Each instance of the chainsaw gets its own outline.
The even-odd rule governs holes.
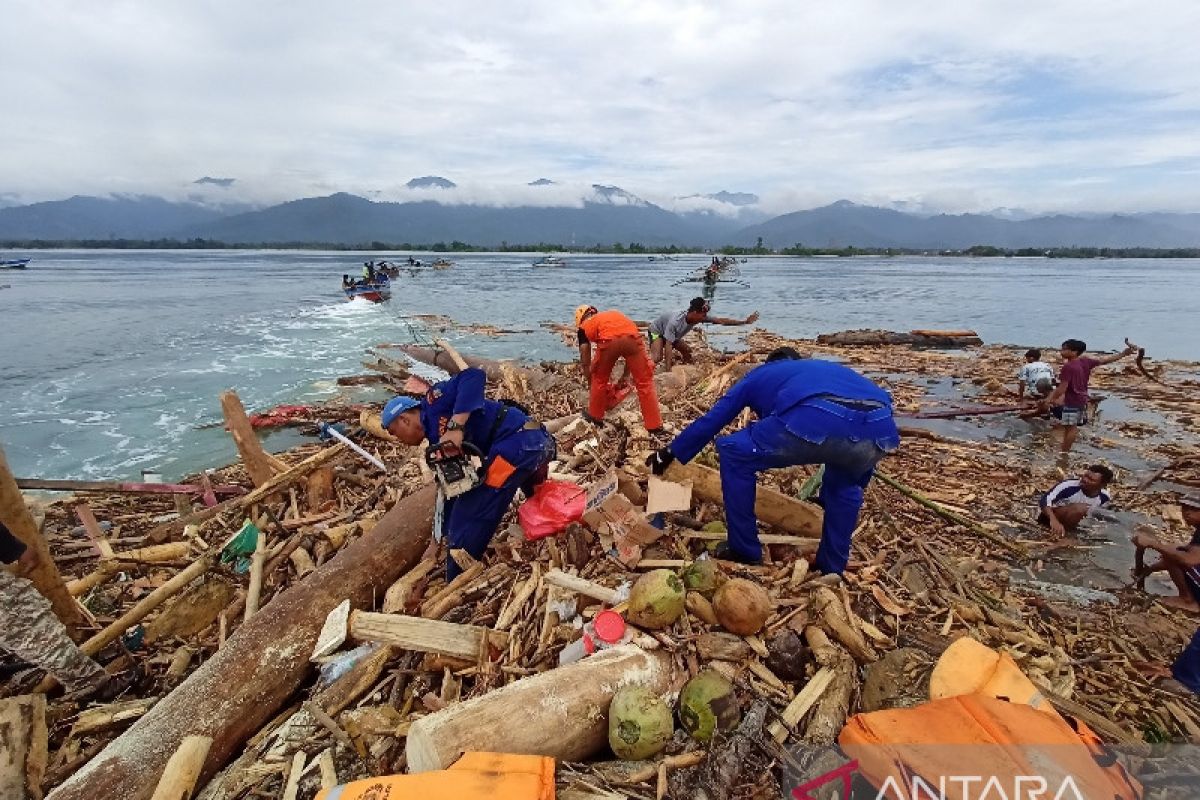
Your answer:
[[[464,442],[461,447],[451,442],[442,442],[428,447],[425,454],[425,460],[433,472],[445,498],[449,499],[463,494],[479,485],[480,479],[479,471],[483,463],[483,456],[480,450],[472,444]]]

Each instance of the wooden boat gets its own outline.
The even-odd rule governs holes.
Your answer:
[[[30,259],[27,258],[23,259],[12,259],[0,260],[0,269],[26,269]]]
[[[343,285],[343,291],[348,300],[362,299],[376,303],[388,300],[391,296],[390,280],[384,274],[377,274],[376,280],[372,282],[356,281],[347,286]]]
[[[431,266],[435,269],[447,269],[453,266],[453,262],[443,258],[440,258],[433,262]]]
[[[563,267],[567,266],[567,262],[563,259],[552,255],[546,255],[538,261],[533,262],[532,266],[537,267]]]

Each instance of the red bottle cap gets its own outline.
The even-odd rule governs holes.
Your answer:
[[[626,632],[626,622],[618,612],[611,610],[605,610],[598,613],[593,620],[593,627],[598,638],[608,644],[612,644],[620,641]]]

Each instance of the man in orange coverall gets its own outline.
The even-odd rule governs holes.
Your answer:
[[[663,433],[661,414],[653,380],[654,367],[647,353],[644,341],[635,323],[619,311],[614,310],[598,311],[594,306],[580,305],[575,312],[581,366],[590,383],[589,407],[584,416],[594,423],[600,423],[607,410],[611,373],[618,359],[623,359],[625,372],[619,383],[623,383],[632,375],[646,428],[652,434]]]

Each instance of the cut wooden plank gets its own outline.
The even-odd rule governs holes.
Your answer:
[[[47,765],[48,749],[48,731],[45,718],[46,700],[44,695],[36,694],[0,699],[0,798],[7,800],[40,800],[42,796],[41,786]]]
[[[501,752],[550,756],[565,761],[582,761],[604,747],[607,741],[607,707],[619,687],[634,684],[665,693],[673,678],[669,658],[661,652],[646,652],[631,644],[598,653],[580,661],[531,676],[415,720],[409,729],[405,748],[410,773],[446,768],[467,751]]]
[[[675,511],[687,511],[691,509],[692,487],[691,482],[676,483],[651,475],[648,480],[648,488],[646,504],[646,514],[652,514]]]
[[[76,514],[82,525],[87,536],[94,546],[98,555],[102,559],[110,559],[114,557],[114,552],[93,512],[87,504],[81,504],[75,507]]]
[[[245,468],[255,486],[261,486],[269,481],[278,473],[286,470],[286,465],[278,459],[266,453],[251,424],[240,399],[235,391],[227,390],[220,395],[220,402],[226,425],[236,445]]]
[[[177,750],[168,761],[151,800],[188,800],[192,794],[212,744],[212,738],[204,736],[189,736],[184,738]]]
[[[296,800],[299,789],[299,782],[304,769],[306,759],[306,755],[303,750],[299,750],[294,755],[290,767],[281,800]]]
[[[69,733],[73,737],[108,728],[114,725],[135,720],[145,715],[158,700],[157,696],[126,701],[118,702],[92,707],[80,712]]]
[[[767,730],[777,743],[782,743],[788,735],[788,728],[795,729],[805,715],[822,696],[834,678],[835,672],[833,668],[823,666],[808,682],[804,687],[785,708],[781,715],[782,721],[773,721]]]
[[[542,578],[545,583],[596,599],[609,605],[615,605],[622,599],[618,591],[600,585],[586,579],[557,570],[551,570]]]
[[[123,800],[147,800],[170,755],[187,734],[212,736],[213,744],[200,780],[206,780],[272,717],[311,672],[307,658],[327,612],[345,597],[365,606],[405,571],[417,563],[429,540],[435,490],[427,487],[399,500],[372,530],[322,565],[319,570],[279,594],[235,633],[179,686],[146,715],[52,792],[49,800],[90,800],[119,797]]]
[[[16,539],[22,542],[32,553],[32,558],[18,564],[17,574],[28,579],[50,603],[55,614],[73,635],[87,621],[83,611],[69,591],[54,561],[45,538],[30,513],[10,470],[2,447],[0,447],[0,520]]]
[[[756,495],[755,514],[761,522],[781,528],[793,534],[817,537],[821,536],[823,513],[817,505],[796,500],[768,487],[758,486]],[[681,483],[690,480],[693,485],[693,493],[699,498],[712,502],[723,503],[719,471],[697,464],[682,465],[675,461],[668,469],[665,478]]]
[[[352,639],[393,645],[403,649],[470,659],[477,658],[485,645],[499,649],[507,648],[508,634],[477,626],[459,624],[397,614],[383,614],[371,612],[352,612],[349,621],[349,632]]]

